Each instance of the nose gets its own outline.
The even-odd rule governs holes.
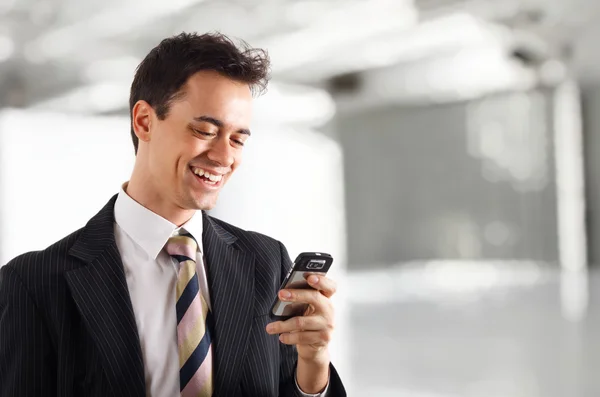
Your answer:
[[[224,137],[213,141],[213,144],[207,154],[208,158],[212,161],[219,164],[219,166],[224,167],[229,167],[233,164],[235,159],[234,154],[234,148],[230,144],[228,138]]]

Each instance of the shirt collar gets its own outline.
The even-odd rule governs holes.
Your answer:
[[[179,227],[143,206],[130,197],[125,191],[127,183],[124,183],[120,190],[115,204],[114,213],[116,222],[126,234],[146,252],[150,258],[155,260],[171,236],[176,235],[180,233],[180,229],[184,229],[195,237],[198,244],[198,248],[202,253],[202,237],[203,227],[202,216],[194,215],[190,220],[180,227]]]

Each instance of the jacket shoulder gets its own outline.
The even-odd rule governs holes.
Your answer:
[[[22,279],[27,280],[33,278],[43,277],[48,274],[61,273],[72,268],[67,264],[73,261],[69,259],[69,250],[81,235],[83,228],[72,233],[42,250],[36,251],[32,251],[21,254],[11,260],[4,266],[11,269],[21,276]]]
[[[238,240],[237,243],[246,248],[253,251],[264,249],[271,251],[275,249],[279,252],[282,245],[280,241],[274,238],[258,232],[245,230],[222,220],[209,216],[210,220],[216,225],[235,237]]]

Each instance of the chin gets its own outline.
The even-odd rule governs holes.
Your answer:
[[[206,204],[208,203],[201,203],[203,204],[199,204],[196,209],[198,210],[207,211],[212,210],[216,205],[216,203],[212,203]]]
[[[207,211],[212,209],[216,206],[217,202],[217,198],[215,197],[209,199],[205,198],[198,200],[195,201],[195,206],[197,210],[202,210]]]

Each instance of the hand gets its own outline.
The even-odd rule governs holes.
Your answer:
[[[287,320],[270,323],[266,329],[269,334],[280,334],[279,338],[282,343],[290,345],[296,345],[298,353],[299,360],[329,366],[328,346],[334,329],[334,309],[330,298],[336,291],[335,281],[323,276],[310,275],[307,281],[315,289],[292,289],[280,291],[279,296],[282,301],[302,303],[310,304],[303,316],[297,316]]]

